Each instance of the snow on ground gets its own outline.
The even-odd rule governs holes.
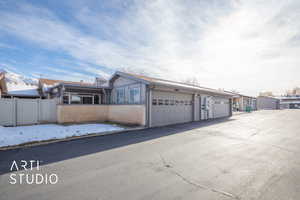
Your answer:
[[[20,144],[28,142],[45,140],[54,139],[66,138],[67,137],[84,135],[94,133],[99,133],[109,131],[114,131],[121,130],[125,129],[116,125],[106,124],[90,124],[72,125],[66,126],[54,124],[48,124],[46,125],[34,125],[30,126],[10,127],[4,127],[0,126],[0,147]]]

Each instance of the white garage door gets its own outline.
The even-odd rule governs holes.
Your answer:
[[[151,122],[151,126],[160,126],[172,124],[188,122],[192,121],[193,106],[192,105],[192,95],[188,94],[177,93],[173,92],[169,92],[153,91],[152,96],[152,103]]]
[[[230,115],[230,110],[229,99],[220,97],[214,97],[213,110],[213,118],[215,118],[226,117]]]

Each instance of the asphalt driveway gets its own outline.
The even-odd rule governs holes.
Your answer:
[[[0,199],[31,199],[68,199],[72,200],[79,199],[186,199],[240,199],[299,200],[300,193],[300,110],[280,110],[276,111],[260,111],[249,114],[236,115],[231,118],[208,122],[198,122],[173,126],[136,131],[126,133],[88,138],[33,147],[4,151],[0,151]],[[18,178],[15,185],[10,183],[13,172],[17,178],[19,174],[31,174],[40,173],[45,177],[50,174],[56,174],[58,178],[57,184],[36,184],[20,183]],[[9,170],[14,160],[18,163],[22,160],[39,160],[41,165],[39,170],[25,170],[14,172]]]

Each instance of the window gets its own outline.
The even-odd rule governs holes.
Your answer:
[[[140,88],[130,88],[129,93],[130,97],[129,95],[129,102],[132,103],[140,103]]]
[[[170,105],[174,105],[174,100],[170,100]]]
[[[81,104],[81,100],[80,96],[76,95],[72,95],[71,98],[71,104]]]
[[[167,98],[165,101],[165,105],[169,105],[169,100]]]
[[[93,97],[91,96],[82,96],[81,99],[82,104],[93,104]]]
[[[180,102],[177,100],[175,101],[175,105],[179,105]]]
[[[100,104],[100,100],[99,95],[95,95],[94,98],[94,104]]]
[[[152,105],[157,105],[157,99],[153,99],[152,101]]]
[[[85,94],[65,93],[63,97],[63,104],[69,104],[70,101],[70,104],[101,104],[100,99],[100,95],[96,94]]]
[[[158,105],[163,105],[163,99],[158,99]]]
[[[69,104],[69,96],[63,96],[63,104]]]
[[[124,103],[125,101],[125,92],[124,88],[118,88],[117,90],[116,88],[117,96],[117,103],[120,104]]]

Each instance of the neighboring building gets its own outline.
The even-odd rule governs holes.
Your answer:
[[[279,99],[273,97],[259,96],[257,99],[257,109],[260,110],[272,110],[279,109],[280,107],[280,103]]]
[[[100,85],[100,83],[87,83],[82,81],[80,82],[76,82],[59,80],[43,79],[39,79],[39,91],[40,95],[44,98],[51,98],[49,99],[57,98],[60,104],[104,104],[109,102],[109,92],[108,87],[102,86],[103,80]]]
[[[278,97],[278,98],[280,101],[280,109],[300,109],[300,96],[286,96],[284,97]]]
[[[233,111],[241,111],[243,112],[247,110],[247,106],[248,107],[253,111],[253,110],[257,110],[257,98],[255,97],[248,96],[236,93],[232,93],[234,94],[233,99]]]
[[[144,105],[146,111],[145,114],[146,126],[150,127],[181,123],[226,117],[230,117],[232,114],[232,94],[227,92],[182,83],[178,82],[154,78],[138,75],[120,72],[116,72],[109,81],[111,90],[111,104],[131,105],[138,104]],[[130,117],[130,113],[128,113],[128,117]]]
[[[299,87],[295,87],[294,89],[287,91],[287,92],[285,96],[292,96],[290,97],[296,96],[300,96],[300,88]]]

